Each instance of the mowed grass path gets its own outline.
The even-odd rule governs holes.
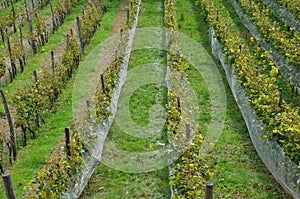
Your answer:
[[[153,172],[134,173],[130,173],[123,171],[119,171],[109,167],[102,163],[96,170],[92,177],[81,198],[113,198],[170,198],[170,189],[168,183],[169,172],[167,167]],[[149,110],[151,106],[158,103],[165,108],[166,102],[166,96],[167,92],[166,87],[153,84],[142,85],[131,95],[129,104],[130,114],[133,121],[140,126],[146,126],[149,121]],[[159,146],[158,142],[167,144],[166,136],[164,131],[160,136],[153,138],[138,138],[131,135],[127,134],[126,130],[120,128],[116,122],[114,122],[107,138],[114,143],[117,147],[129,152],[142,152],[154,150]],[[141,11],[138,23],[138,28],[153,27],[163,27],[164,9],[162,0],[143,0],[141,6]],[[160,64],[164,72],[166,69],[166,51],[162,51],[155,49],[143,49],[133,51],[131,55],[128,70],[136,69],[146,64],[150,67],[154,67],[153,63]],[[165,72],[164,73],[159,77],[163,82],[165,78]],[[122,95],[128,94],[122,92],[119,101],[122,101]],[[143,74],[142,78],[147,79],[147,74]],[[105,147],[102,159],[105,158]],[[123,90],[126,89],[127,84],[125,83]]]

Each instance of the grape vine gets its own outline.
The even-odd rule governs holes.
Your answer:
[[[121,65],[123,62],[123,58],[127,45],[128,38],[128,34],[123,34],[119,42],[118,48],[117,51],[118,55],[110,64],[102,75],[101,80],[98,84],[95,96],[95,106],[97,118],[100,120],[106,120],[112,114],[110,109],[109,108],[111,104],[112,95],[115,88],[118,84],[119,80],[119,74]],[[139,1],[137,0],[132,0],[131,2],[130,0],[129,10],[130,16],[135,16],[137,11]],[[127,26],[127,29],[132,27],[133,23],[132,21],[131,26]]]
[[[26,187],[30,193],[24,198],[37,198],[41,199],[48,198],[61,198],[66,191],[67,191],[71,184],[76,184],[76,175],[81,169],[84,165],[84,161],[83,157],[86,150],[85,149],[79,132],[73,129],[70,138],[70,150],[71,156],[67,158],[63,151],[61,151],[54,157],[49,159],[44,168],[40,171],[32,182],[30,186]]]
[[[269,9],[265,6],[263,6],[259,1],[257,4],[255,0],[250,0],[251,3],[249,3],[249,0],[239,0],[242,10],[250,16],[250,20],[254,23],[264,39],[268,42],[285,57],[286,61],[290,64],[300,69],[299,60],[300,62],[300,53],[299,48],[300,42],[300,36],[295,30],[295,28],[291,28],[283,22],[277,19]]]
[[[296,0],[292,1],[286,0],[274,0],[278,3],[283,7],[287,8],[299,21],[300,19],[300,2]]]
[[[236,71],[240,82],[250,97],[250,101],[254,108],[258,117],[266,124],[269,132],[264,135],[267,139],[277,141],[284,151],[296,164],[300,163],[299,147],[300,141],[300,132],[299,134],[300,125],[299,108],[292,108],[292,106],[283,101],[279,104],[279,89],[277,85],[277,81],[278,71],[274,64],[270,59],[268,54],[265,52],[257,45],[252,49],[249,48],[247,42],[243,40],[238,29],[235,26],[229,14],[224,7],[216,7],[210,0],[198,0],[197,4],[201,12],[209,24],[214,27],[216,37],[221,43],[228,63],[232,65]],[[269,71],[269,73],[262,73],[262,71]]]
[[[189,120],[189,114],[181,111],[180,102],[178,96],[186,96],[184,89],[180,87],[172,88],[173,91],[168,90],[168,109],[166,125],[170,144],[181,145],[188,143],[186,150],[171,166],[172,172],[169,183],[174,191],[174,198],[197,198],[204,195],[204,189],[206,180],[212,175],[210,172],[205,160],[200,153],[200,151],[203,141],[203,137],[199,126],[196,125],[191,131],[191,140],[186,141],[186,133],[182,127],[185,126],[185,122]],[[168,55],[168,65],[170,68],[170,78],[176,78],[177,81],[181,81],[180,77],[172,75],[173,70],[179,72],[180,76],[185,76],[186,70],[188,68],[188,64],[180,53],[179,39],[177,34],[178,28],[176,18],[176,8],[174,0],[166,0],[165,5],[165,13],[166,23],[168,30],[168,34],[170,46],[170,51]],[[185,143],[181,143],[183,139]]]

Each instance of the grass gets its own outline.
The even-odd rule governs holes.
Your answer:
[[[168,167],[153,172],[139,173],[135,174],[116,170],[102,163],[96,170],[92,177],[81,198],[165,198],[169,197],[168,172]],[[166,87],[158,89],[155,84],[147,84],[147,85],[139,87],[130,98],[130,111],[132,119],[140,126],[144,126],[148,124],[149,120],[149,108],[156,103],[157,97],[161,98],[161,105],[165,106],[166,102]],[[138,138],[128,134],[121,128],[114,122],[108,135],[107,139],[111,140],[118,149],[124,150],[129,153],[131,152],[140,153],[157,149],[160,147],[156,142],[165,143],[167,136],[163,135],[146,139],[144,138]],[[159,53],[165,54],[164,50],[159,52],[155,50],[139,50],[132,53],[129,66],[129,70],[135,67],[141,67],[132,60],[137,60],[145,64],[154,62],[153,58],[157,59],[155,55]],[[106,158],[106,147],[104,149],[102,160]],[[121,93],[119,101],[122,101],[122,95],[126,95],[126,93]],[[147,74],[142,78],[147,78]],[[128,86],[125,83],[124,87]],[[129,76],[128,81],[131,80]]]
[[[72,102],[71,104],[72,96],[72,85],[70,84],[64,91],[64,95],[61,100],[62,100],[58,106],[59,111],[52,115],[52,117],[48,118],[45,125],[40,128],[37,139],[29,139],[26,147],[22,148],[19,147],[18,156],[17,161],[13,163],[13,167],[9,170],[6,171],[6,173],[10,173],[14,187],[15,193],[18,199],[22,197],[23,189],[44,165],[52,151],[53,151],[64,134],[64,128],[68,126],[71,122],[73,118],[72,115]],[[5,193],[4,188],[2,183],[0,183],[0,198],[5,198]],[[70,83],[74,82],[72,80]]]
[[[68,126],[73,120],[72,113],[72,96],[73,84],[75,80],[75,76],[68,84],[67,88],[63,90],[63,94],[59,97],[57,108],[57,112],[47,118],[45,125],[40,128],[37,139],[28,141],[28,146],[20,150],[19,151],[17,160],[14,164],[11,170],[7,171],[11,174],[12,180],[17,198],[21,198],[24,191],[24,187],[32,180],[39,170],[43,167],[47,160],[47,159],[60,140],[61,140],[64,134],[64,128]],[[88,53],[96,46],[110,36],[111,26],[115,16],[119,2],[118,0],[115,0],[108,4],[108,11],[104,16],[101,28],[97,32],[91,42],[91,45],[89,45],[86,52]],[[4,188],[2,182],[0,184],[0,198],[6,198]],[[81,64],[80,67],[84,67]]]
[[[230,89],[226,81],[226,76],[220,64],[215,60],[222,75],[227,97],[227,114],[224,129],[215,147],[211,153],[211,156],[209,162],[212,166],[212,172],[214,173],[214,177],[213,181],[215,185],[214,188],[216,198],[288,198],[288,195],[280,188],[262,162],[257,154],[249,136],[245,123],[236,103],[235,102]],[[184,1],[176,0],[177,16],[179,27],[179,31],[189,36],[200,43],[209,52],[211,52],[210,44],[208,36],[208,31],[209,27],[201,20],[202,17],[198,14],[198,10],[194,6],[194,0]],[[198,80],[189,79],[192,83]]]
[[[130,173],[116,170],[101,163],[93,175],[81,198],[170,198],[170,191],[168,183],[168,177],[169,175],[167,167],[153,172],[136,173]],[[149,111],[150,107],[157,103],[163,106],[167,103],[166,98],[166,87],[150,83],[140,87],[131,95],[129,105],[130,116],[135,123],[140,126],[146,126],[149,122]],[[120,128],[116,122],[114,122],[106,139],[112,140],[116,147],[124,150],[129,153],[132,152],[142,152],[155,150],[160,147],[156,142],[166,143],[167,139],[164,131],[160,136],[145,139],[143,138],[138,138],[128,134],[124,129]],[[151,27],[155,26],[161,27],[163,22],[162,1],[155,1],[145,0],[142,4],[138,27]],[[159,63],[164,67],[166,63],[166,52],[154,49],[141,49],[132,52],[130,59],[128,70],[139,68],[146,64]],[[123,95],[128,94],[122,92],[119,101],[122,101]],[[105,157],[106,152],[104,147],[104,149],[102,161]],[[143,78],[147,79],[147,74],[144,74]],[[165,75],[160,77],[163,82]],[[126,89],[127,84],[125,83],[123,90]],[[127,80],[130,81],[130,75]]]
[[[164,193],[161,192],[162,189],[168,190],[170,188],[166,185],[165,180],[168,179],[168,174],[166,168],[162,171],[159,170],[154,172],[148,173],[132,174],[115,170],[108,167],[102,164],[97,169],[88,184],[86,190],[80,198],[85,199],[97,199],[101,198],[110,199],[140,198],[170,198],[169,194],[168,192]],[[93,191],[89,193],[87,190]]]
[[[12,8],[11,4],[10,6],[6,7],[1,9],[0,15],[1,19],[2,17],[6,17],[8,15]],[[25,12],[25,9],[23,5],[24,5],[24,1],[20,1],[22,0],[18,1],[18,2],[14,4],[14,7],[17,14],[20,9],[21,11],[21,7],[23,11],[23,8]],[[28,6],[29,2],[30,3],[32,2],[29,0],[26,1]]]
[[[212,154],[212,157],[210,161],[213,167],[215,188],[215,194],[217,198],[290,198],[279,186],[261,161],[252,144],[246,127],[244,123],[240,124],[243,119],[239,111],[233,98],[229,92],[227,96],[229,99],[227,105],[228,106],[226,124],[223,132]]]

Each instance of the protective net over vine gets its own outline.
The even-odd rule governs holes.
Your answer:
[[[233,94],[243,116],[247,126],[250,136],[259,156],[260,156],[266,166],[279,183],[295,198],[300,198],[300,171],[297,165],[287,157],[284,153],[282,149],[277,142],[271,141],[264,138],[263,136],[267,134],[267,131],[265,126],[257,117],[253,108],[249,103],[248,97],[241,85],[238,81],[238,76],[236,76],[234,70],[231,66],[226,63],[225,55],[222,51],[221,45],[218,40],[214,36],[214,30],[210,28],[210,37],[211,41],[212,51],[215,57],[219,59],[226,73],[227,79]]]
[[[88,135],[93,143],[88,145],[89,153],[86,153],[84,159],[84,167],[80,171],[76,177],[76,183],[72,186],[64,196],[64,198],[78,198],[84,189],[90,178],[95,170],[100,164],[105,140],[108,133],[115,117],[117,109],[117,105],[120,94],[123,86],[126,80],[127,72],[128,65],[134,38],[136,27],[137,29],[138,15],[140,9],[138,5],[134,20],[130,30],[128,30],[128,40],[125,51],[124,55],[123,60],[120,67],[120,73],[119,82],[116,86],[113,92],[110,106],[109,107],[111,114],[106,120],[98,122],[98,120],[92,116],[92,110],[90,114],[88,109],[83,110],[85,111],[82,115],[78,120],[77,129],[78,127],[82,131],[93,135]],[[89,106],[94,109],[94,105]],[[88,118],[86,119],[85,115],[88,115]],[[142,1],[140,0],[139,5]]]
[[[264,4],[268,6],[276,17],[277,17],[284,20],[286,24],[287,24],[291,27],[295,27],[296,31],[300,34],[300,22],[296,19],[294,15],[291,14],[288,10],[284,8],[279,5],[275,1],[271,0],[262,0]]]
[[[282,74],[285,78],[299,89],[300,89],[300,71],[295,66],[288,64],[283,56],[275,49],[266,42],[262,37],[260,33],[255,26],[250,20],[247,15],[243,13],[241,9],[239,4],[234,0],[230,0],[234,8],[239,16],[241,21],[256,39],[264,50],[265,50],[269,53],[270,57],[275,64],[279,69]]]

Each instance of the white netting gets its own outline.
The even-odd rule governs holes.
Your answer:
[[[300,89],[300,70],[295,67],[295,66],[288,64],[283,56],[274,48],[265,41],[262,37],[260,33],[255,26],[250,20],[247,15],[243,13],[239,4],[234,0],[230,0],[241,21],[244,25],[246,27],[259,43],[264,50],[267,51],[270,56],[270,57],[275,64],[277,66],[281,73],[285,78],[299,89]]]
[[[229,65],[226,62],[225,56],[222,50],[221,45],[218,40],[214,36],[214,30],[210,28],[210,36],[213,55],[218,59],[219,59],[226,73],[227,79],[233,94],[237,103],[246,123],[250,136],[255,147],[259,155],[263,161],[266,166],[270,171],[279,183],[295,198],[300,199],[300,171],[297,165],[286,156],[285,155],[282,149],[277,142],[269,141],[262,136],[268,133],[265,126],[256,116],[255,112],[253,108],[250,104],[246,93],[238,81],[238,76],[236,76],[233,68]]]
[[[271,11],[272,11],[275,16],[285,21],[285,23],[291,27],[295,27],[296,31],[300,34],[300,22],[296,19],[294,15],[292,14],[286,9],[282,7],[277,3],[273,0],[262,0],[264,4],[268,6]]]
[[[136,29],[138,21],[138,17],[140,9],[138,6],[134,22],[131,29],[127,32],[129,33],[126,51],[124,57],[123,61],[120,68],[120,74],[119,83],[114,90],[111,101],[110,110],[112,114],[106,121],[102,121],[99,125],[94,126],[93,122],[90,122],[91,126],[89,127],[92,129],[96,129],[95,135],[96,137],[93,146],[94,146],[90,153],[86,154],[84,158],[85,164],[81,171],[77,174],[76,179],[76,184],[70,187],[68,191],[64,196],[64,198],[78,198],[84,189],[89,180],[93,173],[100,163],[103,149],[105,140],[107,135],[108,134],[116,113],[118,100],[123,86],[126,80],[127,72],[128,65],[132,47]],[[139,4],[140,6],[141,0],[140,0]]]

